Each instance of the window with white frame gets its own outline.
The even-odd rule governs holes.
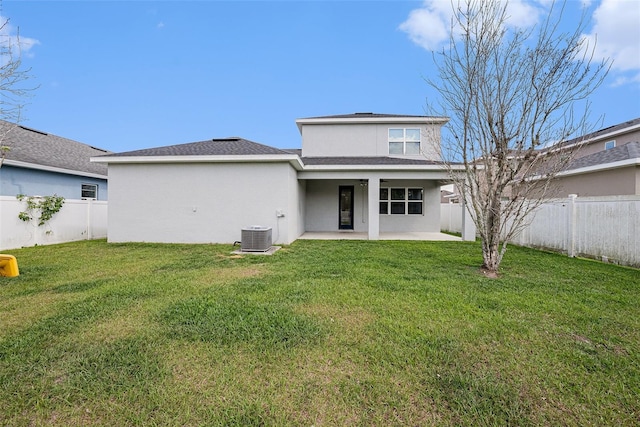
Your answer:
[[[421,132],[419,128],[391,128],[388,130],[389,152],[390,155],[420,155],[420,136]]]
[[[98,193],[98,185],[96,184],[81,184],[81,198],[84,199],[97,199]]]
[[[386,215],[423,215],[423,188],[380,188],[380,203],[379,213]]]
[[[605,142],[605,150],[608,150],[614,148],[616,145],[616,141],[614,140],[609,141]]]

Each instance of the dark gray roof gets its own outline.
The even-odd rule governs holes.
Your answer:
[[[16,161],[92,174],[107,175],[107,166],[103,164],[90,163],[90,158],[94,156],[103,155],[109,151],[93,147],[76,141],[8,122],[0,120],[0,133],[2,140],[0,144],[10,147],[5,159]]]
[[[444,164],[441,162],[431,161],[424,159],[396,158],[395,157],[302,157],[301,159],[304,165],[343,165],[347,166],[364,165],[376,166],[377,165],[439,165]]]
[[[299,156],[300,158],[302,155],[302,149],[294,148],[296,149],[292,149],[286,148],[288,149],[282,149],[285,151],[291,154],[294,154]]]
[[[636,158],[640,158],[640,142],[631,142],[624,145],[615,147],[611,149],[601,151],[575,159],[568,167],[567,170],[593,166],[632,159]]]
[[[630,127],[640,124],[640,118],[636,118],[622,123],[607,127],[585,135],[555,144],[551,148],[556,148],[561,146],[570,145],[579,142],[587,140],[594,139],[606,134],[623,130]]]
[[[146,149],[110,154],[109,157],[146,156],[214,156],[237,155],[291,155],[289,152],[237,137],[228,137],[230,138],[215,139],[189,143]]]
[[[404,117],[423,118],[427,118],[432,116],[416,115],[407,115],[391,114],[387,114],[367,112],[356,112],[358,113],[335,115],[323,116],[313,117],[309,117],[306,119],[322,119],[345,118],[362,118],[366,117],[377,118],[400,118]]]

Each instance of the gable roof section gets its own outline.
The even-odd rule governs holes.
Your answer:
[[[633,164],[633,160],[636,160],[636,164],[640,162],[640,142],[636,141],[637,142],[631,142],[621,146],[618,146],[608,150],[604,150],[582,157],[575,159],[567,168],[565,172],[586,168],[592,168],[598,166],[603,166],[608,165],[611,167],[620,166],[624,166],[627,164]]]
[[[237,137],[229,137],[182,144],[110,154],[107,157],[144,157],[167,156],[235,156],[258,155],[291,155],[289,152]]]
[[[299,120],[314,119],[343,119],[366,118],[374,118],[378,119],[393,118],[430,118],[430,116],[412,115],[386,114],[382,113],[364,112],[355,112],[357,113],[345,114],[323,116],[311,117],[304,119]]]
[[[294,153],[254,142],[238,137],[229,137],[168,146],[144,149],[110,154],[92,158],[91,162],[110,163],[145,163],[226,162],[289,162],[295,169],[302,169],[302,164],[298,155]]]
[[[0,132],[3,136],[2,144],[10,147],[5,159],[5,164],[13,166],[56,171],[58,172],[89,176],[99,175],[100,178],[107,178],[107,166],[102,164],[95,164],[90,162],[91,157],[108,153],[108,151],[93,147],[83,143],[5,121],[0,120]]]
[[[437,124],[444,125],[450,118],[444,117],[409,115],[385,114],[368,112],[358,113],[302,118],[296,120],[296,124],[300,132],[302,131],[302,126],[306,125],[347,124],[365,123],[372,124],[399,124],[403,123],[410,124]]]
[[[559,148],[572,145],[578,143],[587,143],[595,140],[607,138],[612,138],[618,135],[640,129],[640,118],[636,118],[625,122],[604,128],[582,136],[565,141],[559,142],[547,148],[552,149]]]

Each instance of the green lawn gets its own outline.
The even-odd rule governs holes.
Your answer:
[[[0,278],[0,425],[48,426],[125,425],[266,425],[336,426],[525,425],[639,425],[640,419],[640,271],[515,247],[508,249],[499,279],[487,279],[478,272],[481,256],[479,243],[428,242],[299,241],[270,256],[232,256],[230,245],[108,244],[101,240],[7,251],[18,258],[21,275],[17,278]]]

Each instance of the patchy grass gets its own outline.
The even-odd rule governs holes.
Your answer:
[[[15,250],[22,276],[0,279],[0,425],[239,425],[636,425],[640,423],[640,271],[516,247],[510,248],[499,279],[487,279],[477,270],[481,261],[479,245],[462,242],[299,241],[271,256],[231,256],[231,246],[207,245],[108,244],[102,240]]]

